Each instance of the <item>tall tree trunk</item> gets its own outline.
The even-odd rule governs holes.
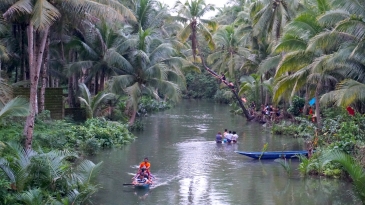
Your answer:
[[[315,93],[315,107],[316,105],[315,114],[317,122],[317,127],[320,128],[321,126],[321,122],[320,109],[319,94],[319,93],[321,89],[321,82],[318,82],[318,83]]]
[[[69,106],[70,108],[74,108],[75,106],[74,97],[73,99],[74,93],[73,78],[73,74],[71,74],[68,79],[68,100]]]
[[[42,83],[40,95],[40,109],[39,111],[40,113],[44,111],[45,109],[45,92],[47,85],[47,73],[48,69],[49,51],[49,45],[50,43],[49,36],[48,34],[46,44],[44,52],[43,64],[42,68]]]
[[[265,105],[264,94],[263,82],[263,78],[261,74],[260,77],[260,84],[261,98],[261,104]]]
[[[25,143],[25,149],[31,149],[33,136],[35,116],[37,112],[37,92],[40,70],[42,63],[43,55],[49,29],[49,27],[34,36],[34,30],[31,21],[28,26],[28,53],[29,59],[30,81],[30,113],[27,118],[25,125],[23,134],[26,138]]]
[[[305,90],[306,88],[305,98],[305,104],[303,110],[303,114],[306,115],[307,113],[309,101],[309,92],[308,85],[307,84]]]
[[[268,105],[269,103],[269,93],[267,89],[265,92],[265,105]]]
[[[99,72],[96,72],[94,79],[94,95],[96,95],[98,93],[99,89],[99,84],[98,86],[99,80]]]
[[[100,86],[99,90],[102,91],[104,90],[105,76],[105,69],[104,67],[101,71],[100,80]]]
[[[25,45],[26,29],[24,25],[22,25],[22,34],[21,51],[21,80],[25,81],[26,79],[27,81],[27,69],[26,62]]]
[[[248,121],[249,120],[255,119],[254,118],[248,111],[245,107],[242,101],[242,99],[238,96],[237,91],[233,88],[232,87],[227,81],[221,81],[228,87],[229,87],[236,98],[244,114]],[[202,56],[200,56],[203,66],[208,72],[218,78],[220,78],[220,76],[209,68],[210,67],[207,67],[204,60]]]

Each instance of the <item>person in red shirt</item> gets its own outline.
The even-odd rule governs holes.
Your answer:
[[[147,170],[148,172],[150,168],[150,164],[147,157],[145,157],[143,162],[140,163],[139,168],[140,169],[142,169],[144,166]]]
[[[143,162],[140,163],[139,168],[137,174],[131,179],[134,179],[138,177],[139,175],[143,173],[143,174],[145,173],[149,176],[148,178],[150,181],[150,176],[152,176],[150,172],[150,164],[147,157],[145,157]]]

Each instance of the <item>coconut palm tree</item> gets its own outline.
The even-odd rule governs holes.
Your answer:
[[[322,103],[334,102],[339,106],[347,106],[351,104],[354,105],[358,102],[363,101],[363,94],[361,90],[365,83],[365,74],[364,70],[365,64],[364,58],[365,38],[364,20],[361,16],[365,15],[365,9],[357,2],[347,2],[333,1],[332,4],[337,9],[333,12],[322,15],[319,19],[320,22],[328,27],[334,28],[332,32],[323,37],[323,38],[327,37],[327,41],[331,41],[331,45],[325,41],[318,45],[320,48],[329,50],[333,48],[337,49],[329,62],[328,67],[336,69],[343,75],[345,79],[337,85],[336,90],[322,96],[321,101]],[[357,108],[361,111],[361,106]]]
[[[119,94],[127,93],[129,97],[127,108],[130,112],[131,116],[130,120],[130,124],[133,124],[137,113],[137,107],[139,100],[142,95],[150,95],[157,99],[158,99],[162,96],[173,101],[179,100],[181,91],[185,86],[185,79],[182,70],[184,67],[198,70],[198,68],[192,65],[184,59],[179,57],[170,43],[162,41],[160,37],[154,33],[152,29],[142,30],[142,27],[137,34],[131,34],[127,40],[122,43],[118,50],[127,56],[128,63],[125,63],[123,69],[125,74],[113,77],[111,84],[111,88],[114,93]]]
[[[228,73],[230,77],[234,77],[242,68],[244,64],[244,61],[250,53],[248,49],[243,46],[243,41],[245,40],[244,36],[236,31],[234,25],[230,25],[226,26],[222,26],[213,37],[218,49],[211,54],[207,57],[207,63],[212,64],[212,69],[219,73]],[[237,81],[234,78],[233,81]]]
[[[103,104],[108,100],[112,99],[114,96],[114,94],[110,93],[99,92],[98,94],[93,97],[90,93],[90,92],[86,85],[82,83],[80,83],[79,86],[80,94],[81,92],[79,99],[85,107],[86,109],[86,114],[88,119],[91,118],[96,117],[100,115],[100,109]]]
[[[280,37],[282,33],[284,26],[293,18],[295,14],[294,12],[301,7],[299,0],[290,1],[284,0],[258,0],[251,5],[251,12],[256,13],[252,20],[254,27],[254,36],[267,35],[266,37],[271,41],[277,41]]]
[[[337,75],[333,69],[328,69],[327,64],[331,56],[331,49],[323,49],[317,44],[321,44],[324,27],[320,25],[316,18],[318,16],[324,13],[330,8],[326,6],[319,6],[317,10],[308,10],[298,15],[292,22],[287,25],[283,38],[279,42],[274,49],[274,52],[278,53],[285,52],[278,65],[275,75],[275,80],[276,82],[274,96],[274,101],[278,101],[280,97],[291,98],[299,89],[306,88],[306,100],[308,101],[309,95],[312,89],[316,99],[316,110],[317,122],[320,126],[320,110],[319,97],[324,89],[333,89],[337,79],[334,75]],[[327,5],[326,0],[316,2],[319,4]]]
[[[198,34],[201,34],[207,42],[210,49],[214,50],[215,46],[210,30],[215,30],[217,26],[216,22],[205,19],[202,17],[208,12],[214,10],[213,5],[209,4],[205,4],[205,0],[187,0],[184,4],[180,1],[177,1],[175,7],[177,11],[178,15],[175,19],[179,21],[186,24],[182,31],[178,34],[178,38],[184,43],[188,40],[192,41],[191,42],[191,48],[194,61],[196,60],[196,56],[198,48],[199,48],[198,43]],[[208,24],[208,27],[204,26]]]

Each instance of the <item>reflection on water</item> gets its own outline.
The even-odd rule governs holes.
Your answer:
[[[268,150],[303,150],[303,140],[286,137],[272,135],[269,129],[259,124],[245,121],[244,117],[231,115],[227,106],[219,105],[205,101],[191,101],[185,100],[177,108],[152,115],[144,120],[145,130],[136,134],[138,137],[136,141],[119,149],[105,150],[92,160],[97,161],[104,161],[104,168],[99,178],[99,182],[103,188],[93,198],[94,204],[112,205],[157,204],[206,205],[255,204],[304,204],[354,204],[359,203],[352,195],[351,188],[348,183],[338,180],[305,178],[301,178],[296,168],[299,164],[298,160],[292,160],[291,165],[294,173],[289,177],[277,161],[257,161],[235,153],[236,150],[247,151],[260,151],[265,143],[269,143]],[[145,156],[149,157],[151,164],[151,170],[156,178],[152,187],[148,190],[136,190],[129,186],[123,186],[122,183],[129,183],[140,162]],[[217,144],[213,141],[218,130],[222,132],[225,128],[236,131],[239,135],[238,144]]]

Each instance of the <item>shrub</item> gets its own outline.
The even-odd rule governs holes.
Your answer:
[[[301,114],[301,110],[303,107],[305,103],[305,100],[303,98],[296,96],[294,96],[292,100],[292,105],[289,107],[287,111],[291,114],[295,116],[299,116]]]
[[[187,90],[183,93],[183,97],[186,98],[213,98],[218,88],[218,84],[217,80],[208,73],[207,72],[204,72],[200,73],[188,73],[185,75],[187,87]]]
[[[214,98],[215,102],[220,103],[228,104],[233,102],[233,98],[232,98],[233,96],[232,92],[228,91],[228,93],[226,89],[219,89],[221,90],[217,90],[214,96]]]
[[[118,122],[107,121],[102,118],[92,118],[94,119],[89,119],[82,125],[72,126],[70,130],[68,130],[66,134],[68,143],[76,147],[84,146],[84,142],[88,141],[90,139],[96,140],[99,147],[108,147],[119,146],[132,140],[136,137],[129,132],[127,124],[122,124]],[[90,141],[89,143],[94,142]]]

